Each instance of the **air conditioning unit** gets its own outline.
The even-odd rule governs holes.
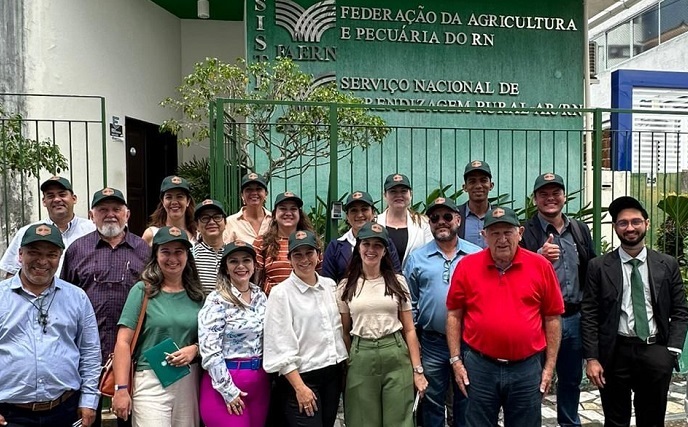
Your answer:
[[[588,45],[589,70],[590,80],[597,80],[598,65],[597,56],[597,43],[591,40]]]

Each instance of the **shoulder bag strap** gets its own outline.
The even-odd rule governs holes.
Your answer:
[[[131,343],[131,353],[133,356],[136,346],[137,342],[142,326],[144,317],[146,312],[148,301],[148,295],[144,286],[144,292],[142,304],[141,309],[139,314],[137,326]]]

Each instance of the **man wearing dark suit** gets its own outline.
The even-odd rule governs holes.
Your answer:
[[[620,248],[590,261],[582,304],[582,328],[584,356],[587,360],[586,375],[600,390],[606,426],[629,426],[631,415],[631,391],[635,393],[634,401],[637,427],[663,426],[672,371],[681,353],[688,325],[688,308],[677,261],[672,257],[646,248],[644,239],[650,223],[647,212],[638,200],[625,196],[612,201],[609,208],[615,231],[621,243]]]
[[[464,171],[464,178],[463,191],[468,194],[469,200],[458,207],[461,220],[458,232],[458,237],[486,249],[487,245],[481,233],[484,222],[484,217],[491,208],[488,198],[489,193],[494,187],[490,166],[486,162],[479,160],[473,160],[466,165]]]

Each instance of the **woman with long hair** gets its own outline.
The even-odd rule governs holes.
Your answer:
[[[428,220],[424,215],[416,212],[411,208],[412,190],[409,178],[405,175],[399,173],[390,175],[385,179],[384,188],[384,198],[388,208],[377,217],[377,222],[386,228],[391,239],[399,255],[403,267],[410,252],[433,240]]]
[[[199,366],[196,362],[198,355],[198,313],[203,304],[204,295],[195,264],[190,252],[191,246],[186,233],[179,228],[166,226],[159,229],[153,240],[152,255],[141,276],[141,280],[132,287],[118,323],[119,327],[114,353],[113,367],[116,384],[112,405],[115,415],[126,420],[131,413],[133,427],[147,427],[152,425],[168,427],[199,427],[198,402]],[[165,362],[173,367],[186,367],[190,373],[164,388],[144,352],[170,338],[178,350],[166,353]],[[148,300],[145,313],[145,319],[132,355],[131,346],[145,294]],[[132,356],[136,363],[133,384],[129,383]]]
[[[341,388],[341,364],[347,357],[345,345],[342,336],[342,324],[337,309],[334,281],[321,276],[316,272],[320,251],[318,240],[313,232],[301,230],[292,233],[288,240],[288,257],[294,269],[288,278],[275,288],[268,299],[265,318],[264,367],[267,372],[279,374],[272,399],[281,406],[282,418],[290,426],[332,427],[335,423]]]
[[[267,233],[257,238],[253,244],[257,254],[257,268],[255,283],[260,286],[269,297],[272,288],[288,278],[293,269],[288,257],[288,243],[290,234],[296,231],[306,230],[313,231],[313,226],[302,210],[303,202],[299,197],[292,192],[287,191],[276,195],[270,226]]]
[[[403,276],[395,273],[389,254],[389,239],[385,228],[376,223],[366,223],[358,233],[357,242],[345,279],[338,286],[338,302],[344,333],[343,337],[350,354],[345,391],[345,420],[348,427],[380,427],[385,426],[414,427],[413,413],[414,387],[422,395],[427,387],[420,359],[420,350],[411,311],[411,300],[407,284]]]
[[[256,252],[250,244],[237,240],[225,246],[220,264],[216,290],[211,292],[199,314],[199,345],[204,371],[201,382],[200,395],[201,417],[206,427],[234,426],[239,427],[264,427],[267,416],[270,393],[270,380],[262,366],[264,325],[266,296],[257,286],[250,282],[254,272]]]
[[[162,182],[160,190],[160,201],[156,209],[150,217],[149,225],[141,237],[151,246],[154,237],[160,228],[166,226],[173,226],[186,231],[188,239],[191,243],[195,243],[197,228],[194,218],[195,204],[191,194],[189,184],[187,180],[178,176],[168,176]]]
[[[330,278],[337,282],[342,279],[350,261],[356,241],[356,238],[360,229],[365,223],[374,221],[377,212],[370,194],[364,191],[354,191],[348,197],[344,206],[346,214],[346,221],[350,225],[350,229],[339,238],[333,240],[328,244],[323,257],[322,275]],[[394,269],[396,273],[401,273],[401,265],[394,245],[389,246]]]

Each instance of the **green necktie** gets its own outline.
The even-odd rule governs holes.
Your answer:
[[[640,339],[645,340],[650,336],[645,300],[645,294],[644,285],[638,267],[643,261],[636,259],[631,259],[628,263],[632,266],[631,279],[631,295],[635,324],[635,330],[636,334]]]

